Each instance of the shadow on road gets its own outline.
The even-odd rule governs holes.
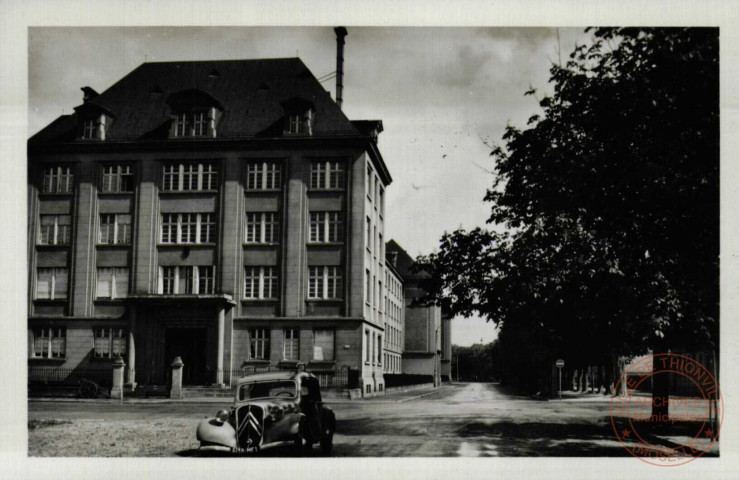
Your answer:
[[[231,452],[224,449],[189,449],[176,452],[176,456],[185,457],[229,458],[257,457],[258,458],[283,457],[325,457],[316,446],[311,450],[304,449],[298,450],[291,444],[274,444],[276,445],[266,447],[257,452],[241,453]]]
[[[519,423],[507,422],[488,423],[475,422],[466,425],[456,432],[461,439],[473,439],[487,445],[489,449],[493,449],[498,456],[629,456],[628,452],[618,443],[610,425],[588,424],[571,424],[536,422]]]

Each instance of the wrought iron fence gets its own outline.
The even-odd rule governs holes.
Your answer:
[[[91,381],[101,386],[108,387],[112,386],[112,365],[106,364],[100,365],[83,365],[72,368],[63,368],[53,365],[28,365],[28,384],[31,386],[76,386],[83,380]]]

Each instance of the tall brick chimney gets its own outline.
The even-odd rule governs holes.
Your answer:
[[[337,47],[337,56],[336,79],[336,102],[341,110],[343,99],[343,54],[345,41],[344,39],[347,34],[347,29],[344,27],[336,27],[334,30],[336,35]]]

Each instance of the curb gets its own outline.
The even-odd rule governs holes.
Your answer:
[[[418,399],[437,394],[439,393],[439,392],[438,388],[437,390],[431,392],[416,396],[403,399],[395,401],[397,402],[395,403],[401,403],[412,400]]]

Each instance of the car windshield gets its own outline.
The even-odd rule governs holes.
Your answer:
[[[242,384],[239,389],[238,398],[241,401],[257,398],[272,397],[297,398],[297,387],[295,382],[291,380],[271,380]]]

